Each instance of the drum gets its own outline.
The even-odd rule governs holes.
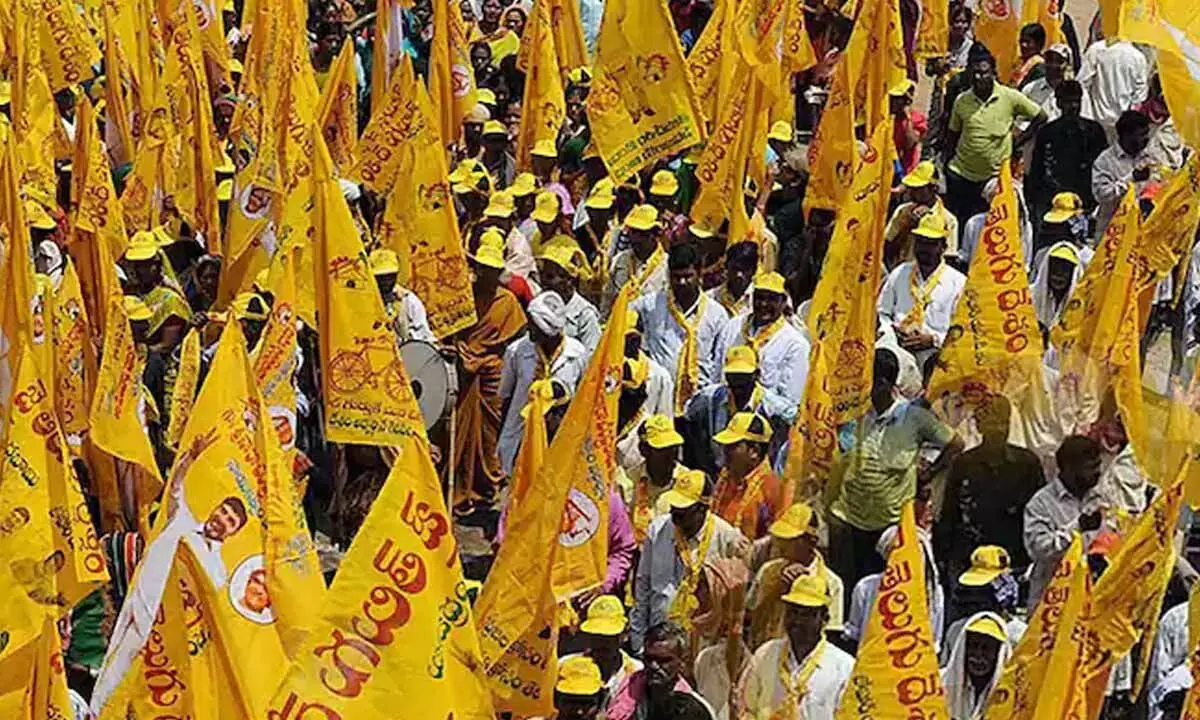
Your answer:
[[[410,379],[413,391],[422,412],[427,430],[431,428],[452,408],[456,392],[453,368],[446,361],[435,346],[427,342],[412,340],[400,345],[400,355]]]

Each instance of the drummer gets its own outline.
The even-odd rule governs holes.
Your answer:
[[[381,295],[385,309],[399,344],[414,340],[434,343],[435,338],[429,326],[424,305],[415,294],[397,284],[399,261],[395,252],[387,249],[377,249],[371,253],[369,260],[371,268]]]

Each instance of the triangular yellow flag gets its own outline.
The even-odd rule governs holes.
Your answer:
[[[54,294],[52,332],[54,348],[54,375],[55,385],[54,398],[59,420],[73,452],[77,453],[87,427],[88,415],[95,378],[95,360],[89,346],[92,333],[75,265],[67,257],[59,287]]]
[[[528,44],[529,49],[519,131],[515,143],[517,168],[528,171],[532,160],[532,150],[538,141],[556,142],[560,128],[565,118],[566,106],[558,59],[555,50],[551,13],[548,0],[538,0],[534,6],[523,36],[523,42]]]
[[[184,337],[179,350],[180,356],[179,365],[175,384],[172,390],[169,423],[166,436],[166,441],[172,449],[177,447],[187,421],[193,409],[200,378],[201,348],[200,328],[191,328]]]
[[[455,2],[433,2],[433,33],[429,61],[429,91],[437,108],[439,120],[439,136],[447,143],[457,142],[462,132],[462,121],[476,104],[476,92],[474,72],[471,64],[467,39],[468,27],[462,16],[461,5]]]
[[[914,515],[914,503],[910,499],[903,507],[896,543],[890,551],[875,600],[871,607],[848,686],[855,689],[843,695],[835,716],[839,720],[865,720],[869,718],[948,717],[937,657],[938,653],[930,622],[925,560]]]
[[[355,72],[355,48],[353,40],[348,40],[343,46],[329,72],[329,79],[322,94],[317,111],[317,122],[333,159],[338,168],[348,171],[355,163],[354,151],[358,141],[358,131],[357,78]]]

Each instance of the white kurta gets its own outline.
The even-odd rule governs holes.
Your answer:
[[[788,653],[787,669],[795,676],[801,666],[791,654],[790,643],[786,638],[765,642],[755,653],[741,680],[741,703],[749,717],[770,717],[786,698],[786,691],[779,675],[780,653]],[[830,643],[825,643],[815,669],[808,681],[796,717],[806,720],[832,720],[840,700],[853,670],[854,658]]]
[[[791,323],[784,322],[758,351],[759,383],[775,394],[786,398],[797,407],[801,402],[807,378],[811,344]],[[714,359],[718,367],[722,367],[727,351],[732,347],[745,344],[746,328],[753,322],[752,313],[745,313],[728,320],[718,340]],[[724,379],[719,375],[714,382],[720,383]]]
[[[937,347],[941,346],[951,322],[953,311],[967,280],[964,275],[951,267],[946,266],[930,294],[930,299],[924,310],[924,316],[920,330],[933,334]],[[910,285],[911,274],[916,271],[916,262],[910,261],[897,266],[888,275],[883,284],[878,303],[878,313],[881,324],[900,324],[914,307],[915,302]],[[919,364],[923,362],[937,348],[913,353]]]
[[[536,347],[527,335],[510,344],[506,350],[501,377],[500,398],[509,403],[498,442],[498,455],[505,474],[511,474],[524,429],[524,422],[520,412],[528,400],[529,387],[536,378],[538,359]],[[551,363],[551,377],[560,380],[573,392],[586,369],[589,354],[580,342],[565,336],[560,351]]]
[[[601,326],[599,312],[594,305],[576,291],[565,304],[564,313],[566,320],[564,334],[568,337],[578,340],[585,348],[589,355],[595,350],[601,336]]]
[[[668,291],[664,290],[638,298],[631,307],[638,312],[643,326],[643,349],[650,357],[664,368],[672,378],[677,377],[678,363],[687,332],[676,321],[668,307]],[[716,356],[717,343],[721,332],[729,319],[723,306],[702,294],[694,307],[684,312],[690,317],[702,313],[695,320],[698,324],[696,329],[699,361],[699,374],[697,389],[720,382],[723,356],[719,362]]]

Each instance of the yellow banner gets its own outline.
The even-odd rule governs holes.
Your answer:
[[[1033,23],[1040,24],[1046,33],[1046,46],[1068,42],[1062,30],[1062,16],[1060,6],[1060,0],[1026,0],[1022,6],[1022,25]]]
[[[170,447],[176,448],[183,433],[184,426],[191,414],[199,384],[201,344],[200,329],[192,328],[186,334],[180,347],[180,358],[178,372],[172,392],[170,414],[166,440]]]
[[[1056,720],[1085,717],[1084,679],[1082,663],[1086,652],[1085,641],[1091,589],[1090,570],[1084,556],[1081,535],[1076,532],[1033,614],[1028,628],[1015,648],[989,697],[983,716],[984,720]]]
[[[688,79],[688,72],[665,0],[611,0],[606,5],[597,44],[592,88],[587,104],[595,144],[613,178],[623,181],[659,159],[698,144],[704,139],[698,120],[702,117]]]
[[[937,657],[938,653],[930,623],[925,561],[914,516],[914,503],[910,499],[903,507],[896,543],[891,550],[857,651],[855,665],[847,687],[853,689],[843,695],[835,716],[839,720],[878,718],[948,717]]]
[[[565,115],[566,107],[562,81],[554,41],[550,7],[546,0],[535,2],[523,39],[529,43],[528,66],[522,101],[522,110],[519,129],[515,144],[517,167],[522,170],[529,170],[531,163],[533,146],[540,140],[556,143]]]
[[[20,173],[21,187],[31,186],[53,197],[57,187],[57,177],[53,160],[64,157],[69,151],[68,139],[57,111],[47,74],[41,62],[37,37],[27,37],[30,30],[27,23],[38,21],[32,15],[21,19],[14,34],[15,41],[12,51],[18,63],[10,67],[12,128],[18,141],[18,154],[24,166]],[[19,77],[15,75],[23,68],[24,74]]]
[[[834,69],[827,99],[821,113],[809,150],[810,172],[802,205],[806,217],[813,208],[835,211],[841,208],[841,200],[849,190],[858,159],[854,134],[855,116],[851,93],[852,84],[847,60],[843,59]]]
[[[277,282],[271,283],[275,296],[270,315],[258,344],[251,357],[256,383],[260,389],[282,450],[290,458],[296,449],[297,425],[296,390],[293,383],[298,361],[295,272],[294,252],[281,252],[276,255],[271,271]]]
[[[95,76],[92,67],[100,61],[101,54],[86,25],[82,16],[76,11],[74,3],[62,0],[17,0],[15,9],[19,12],[29,13],[36,24],[44,62],[51,89],[55,92],[86,81]]]
[[[690,211],[692,221],[709,228],[719,228],[726,217],[730,217],[729,238],[743,238],[749,225],[749,218],[745,210],[744,189],[748,157],[753,147],[762,141],[762,136],[755,133],[764,93],[761,84],[755,80],[748,65],[737,61],[731,84],[732,95],[721,98],[716,124],[694,171],[701,186]]]
[[[113,264],[123,255],[128,242],[122,206],[117,197],[108,163],[95,122],[94,110],[89,100],[81,99],[77,106],[77,130],[73,164],[71,196],[76,205],[73,224],[74,236],[69,248],[78,267],[79,277],[87,315],[96,328],[104,328],[107,322],[107,307],[111,293],[120,293]]]
[[[468,596],[437,472],[432,463],[419,410],[411,391],[402,394],[403,416],[412,419],[397,436],[398,455],[390,474],[342,562],[314,629],[292,664],[271,705],[269,717],[278,720],[390,720],[396,716],[466,720],[493,720],[493,713]],[[407,389],[409,380],[401,365],[400,382]]]
[[[580,4],[571,0],[541,0],[549,3],[551,24],[558,66],[562,75],[561,81],[566,84],[568,75],[572,70],[590,66],[588,54],[586,47],[580,14]]]
[[[1018,220],[1018,201],[1009,164],[1006,160],[1000,169],[998,194],[993,198],[980,238],[978,249],[973,255],[962,296],[955,306],[950,325],[931,380],[928,397],[939,400],[944,393],[956,393],[969,403],[981,401],[989,394],[1003,394],[1013,398],[1032,385],[1040,392],[1041,365],[1043,352],[1042,339],[1031,297]]]
[[[818,60],[808,33],[805,12],[806,6],[803,0],[789,0],[786,10],[783,32],[783,56],[788,75],[804,71],[816,65]]]
[[[716,0],[716,8],[687,57],[687,68],[690,81],[694,89],[701,120],[709,124],[715,124],[720,113],[719,97],[728,97],[730,84],[733,80],[732,74],[737,65],[737,55],[732,45],[733,25],[737,10],[737,0]]]
[[[349,169],[355,165],[354,151],[358,141],[357,79],[355,69],[355,42],[346,41],[329,72],[329,77],[317,110],[317,121],[336,166],[341,169]]]
[[[1152,289],[1158,281],[1182,262],[1183,266],[1178,278],[1186,278],[1190,263],[1192,247],[1200,217],[1200,170],[1200,156],[1192,153],[1183,167],[1173,175],[1155,198],[1154,208],[1143,223],[1142,232],[1146,245],[1143,249],[1150,272],[1139,275],[1136,289],[1139,295]],[[1176,281],[1176,297],[1178,298],[1185,283]]]
[[[990,0],[981,5],[974,24],[974,34],[976,40],[986,45],[996,59],[996,68],[997,82],[1007,83],[1019,65],[1019,33],[1021,25],[1021,19],[1013,0]]]
[[[914,46],[914,56],[919,60],[947,57],[948,53],[949,23],[949,8],[947,3],[938,2],[938,0],[923,0],[920,4],[920,19]]]
[[[419,106],[411,60],[405,55],[390,84],[386,96],[376,96],[371,119],[360,138],[356,152],[357,164],[350,170],[349,177],[380,194],[388,193],[405,163],[408,142],[422,133],[431,134],[429,127],[433,123]],[[436,133],[440,139],[440,130]]]
[[[471,64],[467,39],[468,27],[462,16],[460,3],[436,1],[433,5],[433,37],[430,49],[429,70],[429,92],[437,108],[440,136],[446,144],[457,143],[462,133],[462,121],[476,104],[476,92],[474,72]]]
[[[54,354],[55,405],[61,425],[73,452],[77,453],[87,426],[92,386],[95,380],[95,361],[89,346],[92,334],[75,264],[65,257],[65,264],[59,288],[55,293],[52,318]]]

